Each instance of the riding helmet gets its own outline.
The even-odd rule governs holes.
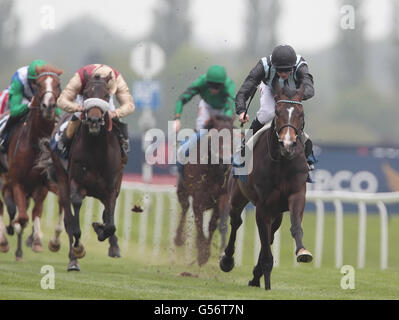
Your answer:
[[[209,83],[215,83],[224,84],[226,80],[227,76],[226,75],[226,71],[224,67],[220,65],[212,65],[208,70],[206,76],[206,81]]]
[[[272,53],[272,65],[277,69],[283,70],[287,70],[291,69],[295,66],[297,57],[295,51],[291,46],[287,45],[280,45],[275,47]]]
[[[44,60],[37,59],[37,60],[32,61],[30,65],[29,64],[28,73],[28,79],[35,79],[37,75],[35,67],[40,67],[47,64]]]

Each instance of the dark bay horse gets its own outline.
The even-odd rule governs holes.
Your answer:
[[[196,163],[186,163],[183,167],[183,176],[179,175],[177,187],[177,192],[178,200],[182,208],[180,220],[176,233],[175,240],[175,244],[180,247],[184,242],[184,234],[183,232],[186,215],[190,205],[189,198],[191,196],[197,234],[196,243],[198,251],[197,261],[200,266],[204,264],[208,261],[210,254],[210,246],[212,238],[220,220],[219,228],[222,235],[222,250],[225,246],[225,241],[227,230],[226,222],[228,213],[227,182],[229,172],[231,167],[230,162],[232,151],[232,137],[233,119],[223,115],[215,115],[211,114],[211,118],[205,129],[210,129],[209,134],[201,136],[201,139],[206,139],[205,143],[208,147],[208,152],[201,153],[200,140],[195,147],[197,151],[196,155],[197,159]],[[204,235],[203,228],[203,217],[204,211],[212,209],[212,214],[209,223],[209,233],[208,238]],[[200,159],[201,156],[207,156],[207,160],[205,164],[201,164]],[[211,140],[215,138],[214,142],[217,150],[212,150]],[[219,133],[223,133],[227,134],[227,141],[225,141]],[[211,157],[216,155],[218,157],[211,162]]]
[[[59,195],[65,211],[64,221],[70,244],[68,271],[80,271],[77,259],[85,257],[85,248],[80,240],[81,234],[79,215],[83,199],[87,196],[95,197],[101,201],[105,208],[103,212],[103,223],[93,223],[93,227],[100,242],[109,239],[110,247],[108,253],[110,257],[120,257],[120,251],[115,233],[116,229],[114,222],[114,212],[117,198],[120,191],[123,170],[121,149],[118,137],[118,129],[111,120],[107,111],[97,106],[93,106],[83,112],[80,126],[74,136],[69,154],[68,166],[65,170],[58,155],[47,147],[53,163],[59,191]],[[83,94],[84,102],[91,97],[108,103],[110,99],[107,82],[111,80],[111,74],[104,79],[97,75],[90,77],[84,73],[86,85]],[[72,215],[71,203],[73,207],[74,213]]]
[[[237,231],[242,222],[241,212],[250,200],[256,207],[256,220],[261,244],[261,248],[257,265],[253,268],[253,279],[249,282],[250,286],[260,286],[260,278],[264,276],[266,290],[270,290],[270,277],[273,266],[273,258],[270,246],[273,242],[274,234],[281,225],[283,212],[290,211],[291,233],[296,243],[297,262],[309,262],[313,259],[311,253],[305,249],[302,242],[303,232],[301,224],[305,205],[306,181],[308,174],[308,168],[304,152],[304,146],[300,139],[304,124],[304,113],[301,101],[303,96],[303,86],[298,90],[291,93],[285,86],[283,91],[277,82],[275,98],[276,102],[275,116],[271,126],[260,137],[253,151],[253,169],[248,178],[248,184],[230,176],[229,181],[229,192],[231,233],[228,244],[225,250],[225,254],[220,261],[220,268],[227,273],[234,267],[234,245]]]
[[[40,219],[43,207],[43,203],[49,190],[57,192],[55,186],[50,184],[48,179],[39,169],[35,168],[36,162],[40,153],[39,144],[39,140],[45,137],[49,137],[54,127],[56,119],[56,100],[60,94],[60,82],[59,77],[62,73],[61,70],[49,65],[36,68],[37,75],[35,81],[32,85],[35,93],[30,108],[23,121],[16,124],[11,137],[7,155],[8,165],[8,172],[3,173],[3,194],[6,194],[5,198],[6,204],[9,209],[10,218],[12,219],[10,209],[15,216],[15,202],[18,212],[16,220],[12,223],[18,237],[18,246],[16,252],[16,260],[22,260],[22,237],[23,231],[29,220],[27,211],[30,197],[34,199],[35,204],[33,208],[32,215],[33,225],[32,234],[28,239],[27,244],[31,246],[34,251],[39,252],[43,251],[42,240],[42,234],[40,226]],[[62,209],[60,208],[59,214],[62,215]],[[7,229],[11,234],[11,228]],[[58,251],[59,247],[53,248]]]

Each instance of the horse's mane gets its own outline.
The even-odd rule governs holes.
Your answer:
[[[289,87],[285,85],[284,85],[282,89],[282,93],[286,96],[287,96],[288,99],[292,99],[295,95],[297,93],[296,89],[292,89]]]

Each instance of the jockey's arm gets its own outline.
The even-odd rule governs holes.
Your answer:
[[[57,101],[57,106],[61,109],[69,113],[78,112],[78,111],[82,111],[83,107],[76,103],[75,100],[81,89],[82,85],[80,77],[78,73],[75,73],[75,74],[70,80],[65,88],[60,95]]]
[[[14,79],[11,84],[10,87],[9,94],[9,98],[10,114],[12,117],[21,115],[23,113],[28,109],[28,103],[22,103],[24,102],[23,91],[24,89],[22,84],[16,79]]]
[[[128,86],[123,78],[121,74],[119,74],[119,75],[116,79],[116,98],[120,105],[120,107],[115,110],[116,117],[118,118],[122,118],[134,112],[135,108],[134,101],[132,95],[130,94]]]
[[[183,94],[181,94],[176,103],[175,108],[175,119],[179,119],[182,112],[183,106],[183,105],[187,103],[196,95],[200,92],[200,88],[206,85],[206,81],[205,76],[201,76],[195,80],[187,89]]]
[[[256,65],[250,72],[241,86],[237,94],[235,99],[236,109],[236,113],[239,115],[246,111],[246,102],[250,97],[256,90],[261,81],[265,78],[265,72],[262,60],[260,60]]]
[[[309,72],[308,67],[307,65],[301,65],[297,71],[297,79],[298,79],[300,83],[304,85],[304,91],[303,100],[307,100],[313,97],[314,96],[313,77]]]

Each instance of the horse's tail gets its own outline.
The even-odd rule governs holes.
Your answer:
[[[42,172],[46,174],[48,179],[53,183],[57,183],[57,177],[59,174],[66,175],[68,174],[62,165],[61,161],[57,155],[51,150],[49,142],[51,140],[48,138],[42,138],[39,142],[40,154],[35,167],[42,170]]]

